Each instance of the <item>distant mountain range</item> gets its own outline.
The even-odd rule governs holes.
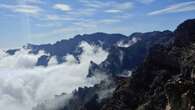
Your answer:
[[[34,54],[38,54],[37,53],[42,50],[45,51],[45,52],[50,55],[44,55],[39,58],[37,64],[35,65],[40,66],[47,66],[50,58],[55,55],[59,63],[63,63],[65,61],[64,57],[68,54],[70,54],[74,55],[77,60],[79,55],[82,53],[82,49],[78,47],[81,43],[82,42],[86,42],[90,44],[102,47],[104,50],[109,51],[110,54],[107,60],[112,60],[113,57],[114,59],[114,54],[119,54],[119,53],[115,51],[123,51],[124,53],[123,55],[127,55],[125,53],[127,53],[126,51],[130,51],[129,53],[131,53],[128,58],[128,60],[126,59],[123,60],[129,61],[125,63],[131,63],[127,65],[129,66],[124,68],[129,69],[135,68],[134,67],[138,64],[139,64],[143,61],[144,57],[147,53],[148,49],[149,48],[156,43],[161,43],[171,39],[172,37],[172,32],[170,31],[164,31],[162,32],[156,31],[152,32],[144,33],[135,33],[129,36],[127,36],[120,34],[116,34],[98,33],[90,34],[78,35],[70,39],[66,40],[62,40],[57,42],[53,44],[44,44],[40,45],[28,44],[22,48],[30,49],[31,51],[30,52]],[[8,53],[12,55],[20,49],[9,49],[11,50],[7,50],[7,54]],[[121,69],[119,69],[121,65],[115,70],[109,72],[114,73],[121,71],[122,67]],[[109,66],[114,67],[113,63],[106,66]],[[108,61],[106,61],[101,65],[103,66],[107,62],[108,64]],[[117,57],[116,60],[120,60]],[[115,67],[117,66],[119,65],[115,65]]]
[[[97,73],[97,71],[102,71],[107,74],[112,74],[109,81],[105,81],[92,87],[87,88],[80,88],[73,93],[73,98],[62,108],[59,110],[194,110],[195,108],[195,66],[195,38],[195,19],[191,19],[193,20],[188,20],[178,26],[178,28],[173,32],[166,31],[162,32],[157,32],[158,34],[151,33],[147,33],[148,37],[143,37],[141,41],[134,44],[129,47],[115,47],[115,46],[110,49],[110,53],[107,59],[99,65],[92,62],[89,71],[89,77]],[[140,58],[145,57],[140,61],[144,62],[134,69],[131,76],[119,76],[113,73],[120,73],[131,68],[131,64],[126,62],[132,61],[136,61],[129,58],[133,53],[134,51],[136,55],[132,58]],[[101,91],[109,91],[106,98],[105,96],[102,100],[100,97],[103,97],[98,93]],[[134,57],[142,53],[146,55],[141,57]],[[113,94],[109,89],[115,87]],[[165,37],[154,37],[157,35],[162,35]],[[136,34],[132,35],[146,35],[146,33],[141,34]],[[113,82],[108,83],[111,80]],[[154,35],[152,38],[151,35]],[[124,59],[126,60],[119,60]]]
[[[62,58],[68,54],[71,54],[75,56],[77,59],[77,56],[81,54],[82,50],[79,48],[78,47],[81,43],[82,42],[86,42],[89,44],[96,45],[101,47],[106,50],[108,50],[119,41],[128,39],[128,37],[124,35],[120,34],[115,34],[97,33],[93,33],[95,34],[90,34],[78,35],[70,39],[66,40],[62,40],[57,42],[53,44],[44,44],[40,45],[28,44],[23,48],[29,49],[32,51],[30,52],[36,54],[41,50],[42,50],[51,55],[49,56],[45,55],[39,58],[37,65],[38,66],[42,65],[43,66],[47,66],[49,59],[52,56],[56,56],[58,63],[60,63],[64,62],[64,58]],[[12,55],[17,51],[20,49],[11,49],[6,52]]]

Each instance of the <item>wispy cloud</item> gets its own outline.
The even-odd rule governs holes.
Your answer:
[[[66,38],[70,38],[74,35],[79,34],[83,34],[79,32],[84,31],[84,28],[71,26],[66,26],[68,27],[62,26],[64,27],[58,26],[60,27],[55,27],[55,29],[48,31],[38,33],[34,33],[31,35],[33,39],[33,40],[38,41],[36,40],[40,41],[40,39],[44,39],[42,40],[50,38],[52,39],[59,38],[61,37],[64,38],[65,35]]]
[[[91,1],[93,0],[79,0],[82,4],[88,7],[93,8],[101,8],[105,6],[106,5],[108,5],[104,2],[103,2],[95,0]]]
[[[109,18],[111,19],[103,19],[99,21],[99,24],[103,24],[101,23],[105,24],[109,24],[118,23],[122,21],[119,19],[115,19]]]
[[[89,7],[97,10],[100,11],[108,13],[121,13],[133,8],[133,3],[131,2],[124,2],[108,1],[104,2],[96,0],[91,1],[89,0],[80,0],[81,4],[82,3],[87,7]]]
[[[131,16],[129,16],[129,15],[134,6],[134,5],[133,1],[125,1],[121,2],[117,1],[103,1],[105,2],[98,0],[80,0],[76,1],[76,4],[72,4],[68,2],[67,3],[61,2],[52,2],[48,4],[44,4],[48,2],[41,0],[21,0],[20,3],[0,4],[0,10],[2,7],[3,11],[2,12],[8,13],[17,16],[19,16],[19,15],[15,13],[19,13],[31,15],[29,18],[33,23],[31,26],[32,28],[36,27],[36,29],[32,30],[33,32],[30,36],[33,40],[37,41],[41,39],[45,39],[50,37],[54,37],[54,39],[60,38],[64,38],[63,35],[69,36],[65,38],[68,38],[74,36],[75,34],[90,33],[98,31],[104,31],[103,27],[105,26],[108,31],[109,31],[114,28],[110,29],[110,25],[115,25],[120,22],[124,21]],[[48,30],[46,31],[41,31],[43,30]],[[98,16],[101,15],[103,16]]]
[[[110,9],[109,10],[105,10],[106,13],[120,13],[121,11],[122,10]]]
[[[56,4],[52,7],[55,9],[56,9],[67,12],[67,11],[71,11],[72,10],[70,6],[66,4],[59,3],[57,4]]]
[[[45,2],[42,0],[21,0],[20,2],[23,4],[43,4]]]
[[[0,8],[9,10],[10,11],[17,13],[20,13],[33,15],[37,15],[43,10],[39,7],[34,5],[14,5],[2,4],[1,3]]]
[[[120,3],[112,7],[117,9],[120,10],[124,10],[131,9],[133,7],[133,3],[131,2],[123,2],[125,3]]]
[[[123,2],[119,3],[118,1],[108,1],[104,2],[96,0],[80,0],[79,4],[79,7],[75,8],[70,5],[71,4],[61,3],[56,3],[50,4],[52,5],[48,7],[48,5],[44,4],[43,0],[31,0],[25,1],[27,0],[22,0],[21,3],[15,4],[17,5],[11,4],[1,4],[0,7],[1,8],[5,9],[13,13],[20,13],[32,15],[38,15],[32,17],[36,19],[34,20],[47,21],[56,21],[73,22],[78,21],[81,19],[85,19],[90,17],[90,19],[95,18],[96,18],[97,14],[105,14],[105,17],[103,18],[102,18],[104,22],[105,24],[105,19],[111,19],[118,15],[122,16],[130,10],[132,9],[134,4],[131,2]],[[106,20],[106,21],[110,23],[112,22],[114,23],[119,20]],[[60,13],[52,13],[57,11],[60,11],[65,12],[65,13],[58,14]],[[113,13],[116,13],[110,17],[106,17],[108,16],[106,15],[110,16]]]
[[[45,14],[43,18],[42,19],[42,20],[51,21],[71,21],[76,20],[74,18],[66,15],[50,14]]]
[[[81,34],[90,33],[99,32],[97,31],[102,31],[104,30],[99,27],[103,27],[105,26],[109,27],[108,29],[107,27],[108,31],[111,25],[114,25],[121,22],[121,19],[114,18],[102,19],[95,19],[97,20],[91,19],[82,19],[82,18],[80,19],[75,21],[71,23],[71,25],[64,26],[60,26],[54,25],[57,26],[53,29],[49,31],[38,33],[34,33],[32,36],[33,39],[35,40],[46,39],[50,38],[53,39],[61,37],[64,38],[70,38],[74,36],[74,35]],[[112,27],[113,30],[116,27]],[[48,26],[47,24],[46,26]],[[40,24],[39,25],[40,27]]]
[[[59,22],[49,22],[51,23],[45,22],[47,23],[43,22],[45,23],[37,23],[34,25],[38,27],[45,28],[51,27],[55,28],[63,26],[63,24]]]
[[[172,13],[186,12],[189,11],[195,11],[195,1],[192,1],[188,2],[184,2],[172,5],[169,6],[163,9],[158,10],[148,13],[148,15],[158,15]]]
[[[81,18],[85,17],[89,16],[87,17],[92,16],[95,14],[96,14],[97,10],[92,8],[87,8],[83,7],[85,8],[81,8],[75,9],[75,10],[68,13],[66,14],[69,16],[71,16],[75,18],[80,18],[83,17]]]
[[[96,18],[95,22],[93,19],[89,20],[91,19],[85,20],[80,20],[76,22],[72,23],[75,25],[77,26],[75,27],[81,27],[81,29],[85,30],[87,28],[98,28],[98,26],[103,25],[118,23],[122,20],[118,19],[110,18],[108,19],[101,19],[97,20]]]
[[[133,3],[131,2],[126,2],[122,3],[114,3],[111,7],[107,7],[110,9],[106,10],[105,11],[105,12],[110,13],[117,13],[124,12],[133,8]]]
[[[145,4],[149,4],[155,1],[156,0],[136,0],[139,2]]]

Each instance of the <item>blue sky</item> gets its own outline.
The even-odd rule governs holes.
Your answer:
[[[134,32],[144,32],[158,30],[160,31],[169,29],[170,30],[174,30],[178,24],[187,19],[195,18],[195,0],[0,0],[0,48],[12,48],[19,47],[28,43],[33,43],[37,44],[44,43],[52,43],[58,40],[70,38],[78,34],[91,33],[97,32],[118,33],[129,35]]]

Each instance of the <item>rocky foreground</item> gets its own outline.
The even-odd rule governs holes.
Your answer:
[[[157,45],[150,49],[149,55],[147,57],[144,62],[138,69],[134,71],[131,77],[127,80],[122,81],[118,86],[114,92],[112,98],[110,98],[108,102],[103,106],[102,110],[195,110],[195,19],[191,19],[186,21],[178,26],[174,33],[175,38],[174,43],[172,43],[167,46]]]

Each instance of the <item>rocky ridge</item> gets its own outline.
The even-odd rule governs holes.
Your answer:
[[[112,98],[103,106],[102,110],[195,110],[195,39],[195,19],[191,19],[186,21],[178,26],[174,33],[175,40],[174,43],[167,46],[157,45],[150,49],[149,54],[144,62],[138,69],[134,71],[129,79],[124,81],[120,84],[118,86],[114,92]]]

